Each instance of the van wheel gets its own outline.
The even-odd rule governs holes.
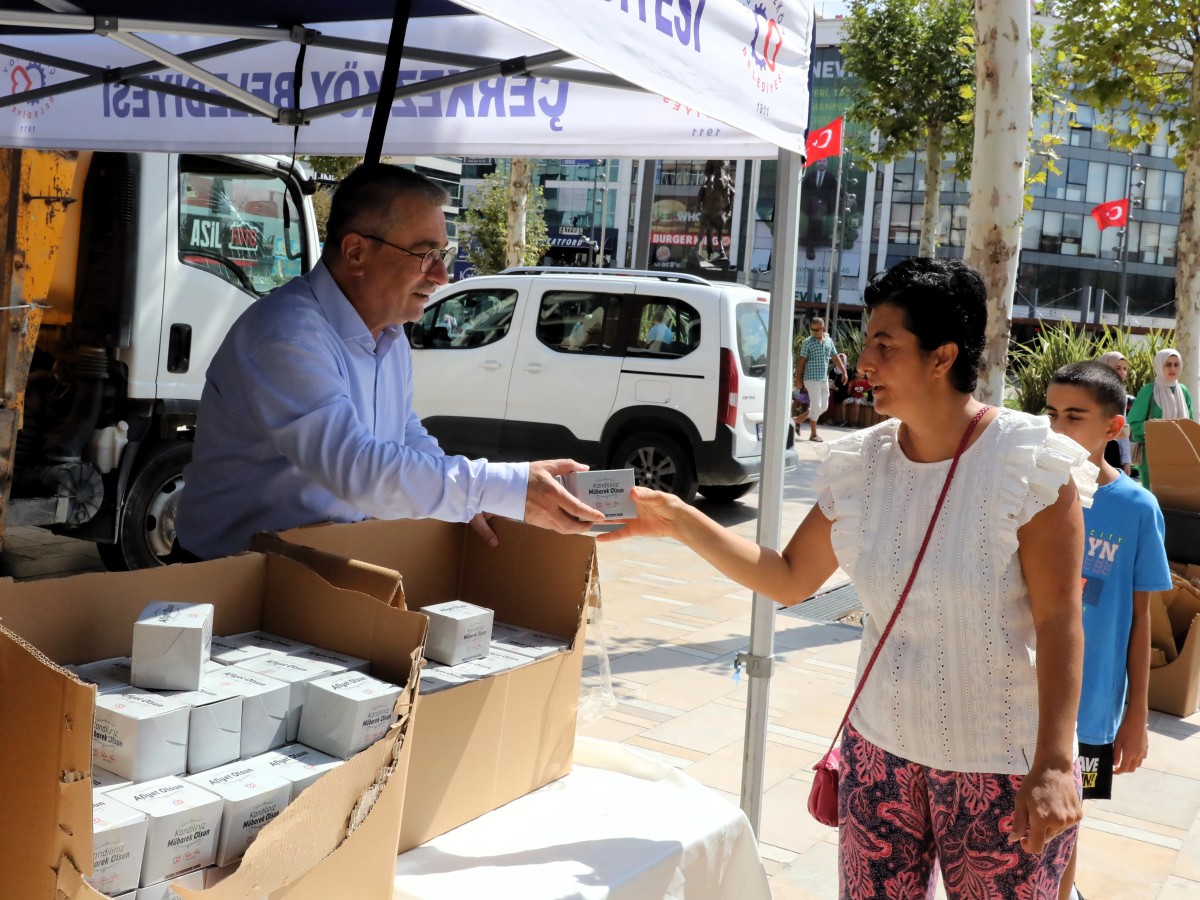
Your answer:
[[[175,525],[180,495],[183,487],[183,469],[191,460],[193,447],[190,441],[171,441],[157,444],[149,448],[130,481],[121,514],[117,543],[98,547],[101,558],[107,568],[116,571],[140,569],[186,561],[193,558],[180,550],[176,536]]]
[[[613,456],[613,468],[633,468],[635,473],[635,483],[639,486],[674,494],[689,503],[694,499],[697,489],[697,482],[690,456],[684,448],[672,438],[657,434],[641,433],[628,438],[619,445]]]
[[[700,485],[699,493],[711,502],[724,504],[734,502],[746,495],[755,486],[757,481],[736,485]]]

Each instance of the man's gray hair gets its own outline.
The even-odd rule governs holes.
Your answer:
[[[371,163],[358,166],[339,184],[333,196],[327,224],[326,251],[339,253],[342,240],[349,233],[364,229],[375,232],[386,226],[396,200],[405,197],[412,197],[440,207],[446,205],[450,198],[446,189],[437,182],[412,170],[389,164]]]

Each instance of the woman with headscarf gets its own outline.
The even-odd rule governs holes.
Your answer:
[[[1129,422],[1132,441],[1145,443],[1145,424],[1147,420],[1158,419],[1167,420],[1193,418],[1191,397],[1185,386],[1179,382],[1182,366],[1182,358],[1175,349],[1163,349],[1156,354],[1153,363],[1156,379],[1142,387],[1129,414]],[[1144,487],[1149,488],[1151,483],[1148,454],[1143,451],[1143,460],[1139,467],[1140,478]]]
[[[1109,441],[1105,451],[1105,461],[1111,465],[1122,470],[1127,475],[1131,475],[1131,451],[1130,428],[1127,421],[1116,439]],[[1118,351],[1110,351],[1100,355],[1097,360],[1115,371],[1123,384],[1127,382],[1129,370],[1129,360]],[[1125,414],[1127,418],[1135,398],[1126,394]]]

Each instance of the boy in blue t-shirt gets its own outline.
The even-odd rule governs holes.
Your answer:
[[[1053,430],[1074,440],[1089,452],[1091,461],[1101,469],[1092,508],[1084,510],[1085,534],[1083,609],[1084,647],[1082,687],[1077,729],[1085,799],[1110,799],[1112,774],[1135,771],[1148,752],[1147,720],[1150,647],[1149,592],[1170,589],[1172,582],[1164,544],[1164,520],[1155,496],[1103,459],[1106,445],[1119,434],[1125,423],[1125,389],[1118,375],[1105,364],[1093,361],[1071,364],[1056,371],[1047,392],[1046,408]],[[1063,875],[1059,900],[1080,896],[1073,887],[1076,861],[1073,857]]]

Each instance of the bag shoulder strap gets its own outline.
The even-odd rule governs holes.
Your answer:
[[[830,748],[831,752],[835,746],[861,693],[867,679],[899,615],[912,587],[929,543],[960,458],[974,430],[990,407],[985,405],[976,414],[967,427],[956,451],[940,492],[936,505],[908,579],[897,603],[861,676],[843,717],[835,733]]]

